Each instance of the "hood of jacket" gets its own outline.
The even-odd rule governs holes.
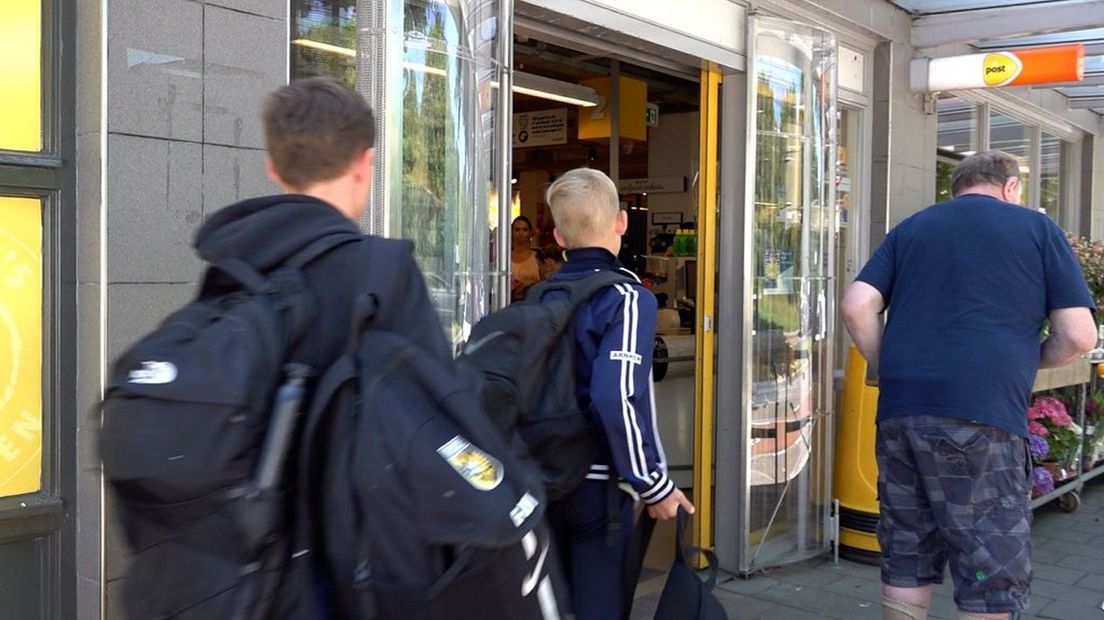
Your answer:
[[[337,232],[361,233],[356,225],[328,203],[306,195],[288,194],[255,198],[236,203],[220,210],[207,219],[197,232],[194,245],[200,256],[205,260],[212,263],[232,258],[241,260],[262,272],[273,269],[289,259],[298,251],[319,238]]]

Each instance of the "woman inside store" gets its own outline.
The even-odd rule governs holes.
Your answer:
[[[553,262],[545,258],[543,253],[531,247],[531,242],[533,235],[533,227],[530,220],[524,216],[519,216],[512,221],[511,284],[511,301],[515,302],[525,298],[526,293],[530,287],[546,278],[554,269]]]

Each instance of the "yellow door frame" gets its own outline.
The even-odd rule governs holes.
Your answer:
[[[698,229],[696,322],[695,425],[693,475],[694,502],[696,507],[693,532],[694,545],[704,549],[713,549],[713,481],[715,401],[714,389],[715,369],[715,336],[714,327],[716,288],[718,165],[719,121],[719,96],[722,74],[716,67],[708,67],[701,71],[701,83],[698,202],[697,225]]]

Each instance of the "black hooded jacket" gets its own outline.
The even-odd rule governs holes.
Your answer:
[[[402,334],[441,359],[451,359],[451,354],[437,315],[432,305],[421,273],[413,257],[412,242],[365,236],[363,242],[343,245],[309,264],[304,272],[316,303],[316,309],[310,331],[292,352],[292,358],[311,365],[317,373],[323,372],[343,351],[350,335],[354,300],[361,292],[370,291],[377,295],[379,306],[376,325]],[[357,226],[329,204],[309,196],[289,194],[254,198],[228,206],[212,215],[196,234],[195,247],[204,260],[212,263],[231,258],[242,260],[263,273],[278,267],[307,245],[328,234],[358,232]]]
[[[306,334],[291,350],[289,359],[309,364],[315,370],[315,380],[346,350],[352,331],[354,302],[362,292],[375,293],[379,305],[373,325],[402,335],[439,359],[451,361],[453,357],[420,271],[413,257],[413,243],[364,235],[360,243],[346,243],[310,262],[303,271],[316,306]],[[213,214],[197,232],[195,246],[202,259],[210,263],[231,259],[242,260],[262,273],[276,269],[312,242],[331,234],[361,233],[355,224],[326,202],[304,195],[280,195],[256,198],[233,204]],[[314,565],[314,576],[297,575],[280,589],[279,616],[287,620],[308,620],[331,617],[328,588],[324,582],[322,566]]]

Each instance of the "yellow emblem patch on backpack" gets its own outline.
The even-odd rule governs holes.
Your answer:
[[[460,435],[455,437],[436,450],[453,468],[457,473],[476,489],[483,491],[489,491],[495,488],[502,482],[504,474],[504,468],[501,462],[474,446]]]

